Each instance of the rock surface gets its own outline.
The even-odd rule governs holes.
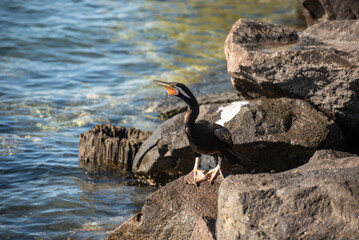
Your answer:
[[[326,149],[324,150],[320,150],[316,151],[312,157],[310,158],[309,162],[314,162],[319,163],[319,160],[328,159],[334,159],[348,157],[355,157],[358,155],[354,154],[345,152],[337,151],[330,149]]]
[[[308,163],[300,167],[285,172],[274,174],[250,174],[230,176],[225,178],[221,185],[216,180],[212,185],[207,181],[202,183],[197,186],[185,184],[182,177],[166,185],[150,195],[141,211],[129,219],[108,235],[107,240],[127,239],[125,240],[160,239],[189,239],[193,240],[210,239],[274,239],[356,239],[359,233],[358,225],[359,221],[359,157],[347,153],[330,150],[321,150],[316,152]]]
[[[196,224],[191,235],[190,240],[215,240],[215,219],[212,219],[207,217],[203,217],[199,219]]]
[[[169,179],[173,179],[189,172],[194,163],[194,155],[184,134],[182,130],[184,126],[182,113],[171,118],[158,126],[151,136],[145,141],[137,153],[133,162],[132,171],[138,179],[142,179],[151,184],[160,183],[166,183]],[[178,136],[178,141],[172,142],[168,140],[171,136],[176,137]],[[174,148],[169,149],[167,145],[177,146],[175,151],[169,151]],[[168,141],[168,145],[162,144],[164,141]],[[176,155],[177,151],[181,153],[180,155]]]
[[[91,172],[99,173],[102,172],[108,172],[117,175],[130,175],[132,171],[132,164],[134,157],[144,140],[150,136],[151,132],[143,132],[137,129],[133,128],[126,129],[125,127],[121,126],[117,127],[111,124],[100,124],[85,133],[80,135],[79,146],[79,166]]]
[[[198,238],[198,232],[202,232],[205,236],[209,237],[214,234],[210,230],[213,226],[214,222],[217,217],[217,202],[219,183],[215,181],[212,185],[208,181],[201,183],[199,187],[192,185],[185,184],[183,176],[161,188],[154,193],[147,199],[141,212],[137,214],[125,222],[108,236],[106,239],[111,240],[121,239],[132,240],[182,240],[188,239],[199,240],[204,238]]]
[[[303,14],[306,20],[308,26],[312,25],[321,21],[332,20],[344,20],[359,19],[359,1],[355,0],[298,0]]]
[[[356,137],[359,133],[359,20],[335,21],[329,21],[311,26],[303,32],[273,24],[244,19],[240,19],[233,26],[225,42],[225,52],[227,60],[227,67],[233,85],[239,93],[249,98],[266,97],[270,98],[287,97],[303,99],[308,101],[336,121],[345,132],[354,149],[359,149],[359,142]]]
[[[258,99],[247,102],[235,102],[228,104],[222,104],[204,105],[200,107],[200,114],[198,119],[203,119],[223,125],[231,131],[236,151],[246,156],[258,164],[258,171],[264,172],[275,171],[283,171],[306,163],[315,150],[323,148],[335,148],[340,149],[344,143],[343,133],[335,123],[322,113],[313,108],[310,104],[302,100],[283,98],[278,99]],[[161,124],[148,139],[144,142],[135,158],[133,165],[133,171],[137,177],[160,182],[186,174],[193,168],[194,156],[184,132],[183,114],[179,114]],[[251,171],[253,169],[244,169],[239,165],[229,165],[223,162],[223,170],[234,173]],[[209,166],[214,167],[216,163],[211,163],[213,158],[209,157],[204,160]]]
[[[341,158],[321,159],[317,158],[298,168],[286,172],[275,174],[242,175],[230,176],[220,185],[218,204],[218,216],[216,226],[217,239],[225,240],[234,239],[331,239],[356,239],[359,235],[359,191],[359,157],[347,157]]]

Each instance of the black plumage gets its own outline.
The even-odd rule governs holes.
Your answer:
[[[188,138],[190,144],[196,155],[196,162],[193,170],[185,179],[187,182],[195,184],[204,180],[208,179],[212,182],[218,173],[223,178],[220,168],[222,159],[224,158],[232,162],[236,162],[246,166],[252,166],[253,164],[250,160],[234,151],[231,133],[228,129],[220,125],[203,120],[196,121],[199,114],[199,105],[194,95],[184,84],[172,82],[170,83],[159,81],[155,81],[156,84],[165,87],[169,95],[173,95],[179,97],[188,105],[188,109],[185,115],[184,122],[185,120],[185,132]],[[200,160],[199,157],[203,154],[213,156],[218,161],[218,165],[213,169],[209,171],[205,174],[204,171],[198,169]]]

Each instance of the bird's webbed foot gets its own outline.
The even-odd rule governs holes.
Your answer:
[[[207,176],[204,173],[204,171],[199,169],[200,157],[196,157],[195,162],[194,168],[193,169],[189,174],[185,176],[184,181],[189,184],[192,184],[197,185],[197,183],[199,183],[205,180],[206,180]]]
[[[184,181],[188,184],[191,184],[196,185],[201,182],[205,181],[207,178],[207,176],[205,175],[203,170],[195,169],[188,174],[184,177]]]
[[[208,177],[211,184],[217,175],[218,175],[219,179],[220,182],[224,180],[224,178],[220,168],[220,165],[218,165],[213,169],[209,170],[206,175],[206,177],[207,179]]]

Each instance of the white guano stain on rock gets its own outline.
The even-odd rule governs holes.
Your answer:
[[[219,112],[221,111],[221,116],[219,120],[215,122],[217,123],[216,124],[222,125],[222,126],[227,122],[234,118],[239,112],[240,111],[242,106],[249,104],[249,102],[247,101],[235,101],[237,102],[233,102],[229,105],[224,107],[218,107],[220,108],[216,111]]]

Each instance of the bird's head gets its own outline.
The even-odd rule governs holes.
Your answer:
[[[169,95],[177,96],[187,102],[189,100],[194,100],[195,98],[194,96],[187,86],[181,83],[173,82],[166,82],[157,80],[153,80],[155,84],[163,87],[166,88],[167,91]]]

